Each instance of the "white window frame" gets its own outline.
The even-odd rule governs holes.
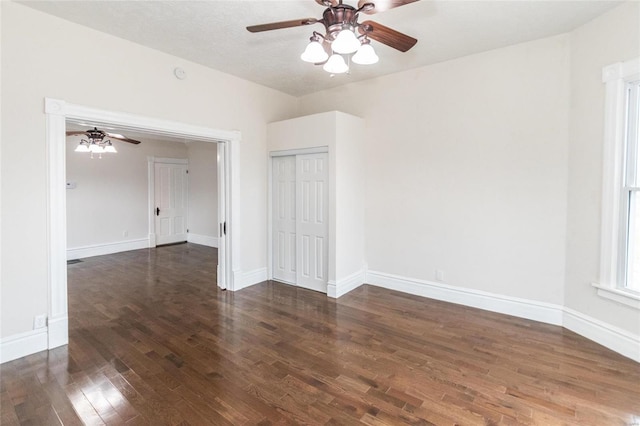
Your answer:
[[[640,294],[625,287],[623,280],[626,272],[626,216],[623,212],[623,195],[627,194],[624,189],[625,157],[627,130],[627,84],[640,79],[640,57],[632,60],[613,64],[603,68],[602,80],[605,85],[605,109],[603,165],[602,210],[600,273],[599,282],[593,284],[599,296],[633,307],[640,309]]]

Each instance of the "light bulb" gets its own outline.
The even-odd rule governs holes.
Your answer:
[[[356,52],[360,46],[360,42],[352,30],[348,29],[342,29],[338,34],[336,38],[333,42],[331,46],[333,51],[340,54],[350,54]]]
[[[304,52],[300,56],[303,61],[313,63],[320,63],[326,61],[328,57],[328,55],[320,42],[316,41],[311,41],[307,46]]]
[[[335,74],[339,74],[347,72],[349,68],[347,64],[345,63],[344,59],[341,55],[337,54],[333,54],[328,60],[323,67],[324,70],[330,73]]]
[[[378,62],[379,58],[376,54],[372,46],[368,43],[362,45],[358,50],[356,54],[352,57],[352,61],[357,64],[364,65],[374,64]]]

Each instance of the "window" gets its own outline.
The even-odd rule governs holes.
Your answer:
[[[640,58],[633,60],[608,66],[603,69],[603,81],[606,87],[603,184],[600,279],[595,285],[600,296],[640,309],[640,142],[639,138],[640,114]]]
[[[640,122],[640,81],[628,82],[625,88],[626,101],[625,140],[624,179],[621,200],[622,223],[621,230],[622,242],[619,286],[633,291],[640,292],[640,164],[639,158],[640,152],[638,126]]]

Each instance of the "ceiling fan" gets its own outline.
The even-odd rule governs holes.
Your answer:
[[[110,139],[114,139],[133,144],[140,144],[140,141],[128,138],[120,134],[106,132],[95,127],[84,131],[67,131],[66,136],[85,135],[87,139],[82,139],[77,147],[76,146],[75,152],[90,152],[92,159],[94,153],[99,154],[99,158],[102,158],[102,153],[117,153],[117,152]]]
[[[417,43],[416,39],[373,21],[369,20],[358,22],[359,13],[372,14],[412,3],[419,0],[360,0],[357,8],[343,3],[342,0],[314,0],[319,4],[326,7],[321,19],[307,18],[258,25],[248,26],[247,30],[253,33],[316,24],[323,24],[325,28],[325,34],[314,31],[309,44],[301,56],[302,60],[320,65],[327,71],[333,74],[348,72],[349,67],[345,59],[358,64],[366,65],[375,63],[379,60],[370,43],[370,39],[374,40],[403,52],[408,51]]]

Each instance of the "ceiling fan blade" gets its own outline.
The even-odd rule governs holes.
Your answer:
[[[316,2],[317,3],[321,5],[326,7],[335,6],[339,4],[339,1],[337,0],[315,0]]]
[[[87,132],[85,131],[66,131],[66,136],[82,135],[86,135]]]
[[[110,138],[120,140],[118,141],[126,142],[134,144],[140,144],[141,142],[137,140],[131,139],[123,136],[119,134],[110,133],[106,133],[106,136]]]
[[[358,8],[362,9],[362,13],[369,14],[369,15],[381,12],[415,2],[420,0],[360,0],[358,4]],[[373,4],[373,7],[364,7],[368,4]]]
[[[417,43],[417,39],[404,34],[376,22],[372,21],[365,21],[360,24],[359,28],[360,34],[366,34],[369,38],[385,44],[402,52],[406,52],[410,49]]]
[[[294,20],[277,22],[265,24],[250,26],[246,27],[248,31],[253,33],[258,32],[280,29],[285,28],[295,27],[308,25],[313,24],[319,22],[319,20],[314,18],[306,18],[302,19],[298,19]]]

